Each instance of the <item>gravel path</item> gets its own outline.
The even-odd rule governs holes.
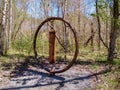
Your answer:
[[[39,68],[40,69],[31,66],[31,67],[26,68],[23,70],[24,69],[19,70],[19,72],[13,77],[9,79],[7,78],[9,77],[1,77],[0,80],[1,84],[0,82],[0,90],[95,90],[95,87],[97,83],[97,78],[93,75],[92,74],[88,69],[81,69],[81,65],[76,65],[72,67],[72,68],[67,71],[63,73],[57,74],[55,76],[51,76],[46,72],[43,70]]]

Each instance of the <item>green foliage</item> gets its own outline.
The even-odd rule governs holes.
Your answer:
[[[120,17],[117,22],[119,28],[119,32],[118,32],[120,36]]]
[[[101,76],[101,78],[104,80],[100,82],[97,87],[98,90],[118,90],[119,85],[118,87],[119,83],[119,78],[120,72],[116,71],[112,71],[112,72],[107,73]]]
[[[21,37],[20,39],[16,39],[12,44],[13,49],[14,49],[19,52],[23,53],[30,54],[33,52],[33,48],[32,45],[33,47],[32,42],[33,41],[32,38],[28,37],[24,38],[26,37]]]
[[[38,52],[40,54],[48,54],[49,50],[48,46],[49,48],[49,43],[48,38],[45,37],[47,37],[45,33],[44,34],[40,35],[42,34],[38,35],[36,42],[37,53]]]
[[[115,68],[120,68],[120,60],[118,59],[114,59],[114,63],[113,61],[114,65],[115,66],[117,67]]]
[[[98,14],[92,14],[90,15],[94,17],[98,16],[104,21],[108,20],[112,18],[109,14],[108,11],[112,10],[111,9],[109,6],[109,2],[105,0],[98,0],[98,5],[97,6],[99,11]]]
[[[99,69],[99,65],[95,64],[89,66],[93,69],[94,69],[98,70]]]

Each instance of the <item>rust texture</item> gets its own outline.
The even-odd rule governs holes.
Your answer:
[[[67,25],[67,28],[68,26],[74,35],[75,45],[75,50],[73,58],[72,58],[70,63],[64,68],[60,70],[52,70],[46,69],[44,66],[43,68],[47,71],[52,74],[59,73],[61,73],[69,69],[75,62],[77,58],[79,50],[78,42],[78,38],[77,33],[74,28],[70,25],[70,23],[66,21],[62,18],[58,17],[52,17],[45,19],[38,27],[35,33],[33,43],[33,47],[35,58],[37,59],[38,56],[36,44],[37,36],[43,25],[53,20],[56,20],[61,21]]]
[[[56,44],[55,31],[54,30],[50,30],[49,33],[49,62],[51,63],[55,63],[56,61]]]

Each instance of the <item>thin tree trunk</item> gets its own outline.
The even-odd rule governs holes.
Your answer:
[[[105,30],[106,37],[105,35],[106,42],[107,47],[108,45],[108,34],[109,36],[108,27],[108,20],[105,21],[106,27],[105,26],[106,32]],[[106,7],[106,12],[108,12],[107,9]]]
[[[83,37],[86,37],[86,35],[85,32],[86,34],[85,30],[86,24],[84,22],[83,29]],[[83,45],[85,42],[86,38],[83,38]],[[85,45],[84,46],[85,48]]]
[[[80,8],[81,2],[80,0],[79,0],[78,13],[78,27],[79,35],[79,39],[81,36],[81,29],[80,31],[81,25],[81,17],[80,10],[81,6]],[[80,39],[78,40],[80,41]]]
[[[4,36],[5,28],[6,20],[6,16],[7,8],[8,0],[3,0],[4,2],[3,10],[2,15],[2,20],[0,30],[0,55],[3,55],[4,53]]]
[[[6,14],[6,18],[5,31],[5,43],[4,48],[4,52],[6,55],[8,50],[9,44],[9,39],[8,41],[9,35],[7,34],[9,34],[8,30],[9,32],[8,28],[9,30],[9,15]],[[7,8],[7,10],[8,10],[8,9]]]
[[[108,54],[108,61],[111,61],[109,62],[113,61],[114,57],[114,53],[116,46],[117,33],[118,29],[119,28],[117,23],[119,16],[119,3],[118,5],[119,0],[114,0],[113,5],[113,19],[111,31],[110,36],[110,40]]]
[[[14,41],[16,37],[21,28],[22,23],[24,22],[24,17],[23,20],[20,22],[16,32],[15,33],[15,34],[11,37]]]
[[[106,37],[105,35],[106,42],[107,47],[108,45],[108,33],[109,35],[108,30],[108,23],[106,19],[106,29],[105,27],[106,31],[105,30]]]
[[[97,17],[98,29],[98,50],[100,50],[101,46],[100,40],[101,28],[100,20],[99,16],[98,5],[98,0],[96,0],[96,11]]]
[[[84,44],[85,48],[91,40],[92,39],[94,38],[96,31],[94,31]]]
[[[65,54],[64,59],[66,60],[67,59],[66,52],[67,54],[68,42],[68,33],[66,29],[67,29],[65,23],[63,23],[63,31],[64,29],[63,33],[63,37],[64,41],[65,53],[64,51]],[[67,10],[68,1],[66,0],[62,3],[63,8],[62,6],[63,10],[63,13],[62,11],[63,17],[62,16],[63,20],[65,18],[66,8]],[[66,6],[66,4],[67,4],[67,5]],[[68,15],[68,14],[67,13],[67,15]]]
[[[95,37],[91,37],[91,47],[92,51],[94,51],[94,46],[93,45],[94,41],[93,38]],[[91,36],[94,34],[93,27],[93,23],[91,23]]]
[[[12,19],[13,21],[12,14],[13,16],[12,11],[13,13],[12,6],[12,0],[10,0],[10,19],[9,26],[10,24],[9,28],[10,27],[9,31],[9,35],[7,36],[9,36],[8,41],[9,45],[8,49],[12,48],[11,47],[11,39],[12,27]]]

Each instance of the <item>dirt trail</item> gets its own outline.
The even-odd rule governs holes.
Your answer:
[[[67,71],[62,73],[51,76],[46,72],[43,69],[31,66],[27,67],[28,68],[23,67],[19,67],[18,71],[17,69],[14,76],[10,78],[1,76],[0,81],[0,90],[95,90],[97,84],[99,80],[98,81],[98,77],[94,70],[90,69],[88,66],[84,66],[77,64],[79,65],[75,65]],[[25,64],[24,66],[26,66]],[[102,67],[101,68],[102,70]],[[7,71],[6,72],[7,74]]]
[[[2,81],[3,82],[5,82],[1,85],[0,90],[32,90],[34,87],[34,90],[93,90],[93,89],[95,86],[96,82],[96,78],[94,77],[90,77],[91,73],[87,71],[84,70],[80,71],[78,65],[76,68],[75,66],[73,67],[69,70],[63,73],[55,75],[56,76],[49,76],[49,74],[48,74],[42,70],[34,68],[29,68],[25,70],[24,70],[20,73],[19,74],[19,75],[15,77],[10,79],[9,81],[9,79],[5,79],[5,76]]]

